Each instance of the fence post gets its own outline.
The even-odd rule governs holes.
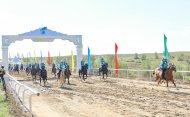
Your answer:
[[[152,80],[151,75],[152,75],[151,71],[149,71],[150,75],[150,82]]]
[[[184,77],[184,73],[182,72],[183,81],[183,83],[185,78]]]
[[[127,80],[128,78],[128,69],[127,71]]]
[[[25,89],[23,92],[22,97],[23,97],[23,101],[22,104],[23,102],[22,109],[23,114],[24,112],[25,104],[24,100],[25,102],[25,97],[24,96],[25,92],[29,89]]]

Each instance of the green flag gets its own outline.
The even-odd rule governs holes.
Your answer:
[[[167,38],[164,33],[164,55],[166,58],[168,62],[169,60],[169,55],[167,45]]]

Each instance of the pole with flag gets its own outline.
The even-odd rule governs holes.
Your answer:
[[[36,64],[37,62],[37,60],[35,50],[34,52],[34,60]]]
[[[59,55],[58,62],[60,62],[61,58],[60,59],[61,55],[59,50]]]
[[[27,65],[28,63],[28,51],[27,53]]]
[[[167,46],[167,38],[165,34],[164,35],[164,55],[166,58],[168,62],[169,60],[169,54]]]
[[[117,56],[118,46],[115,42],[115,58],[114,56],[115,60],[115,67],[116,71],[115,72],[118,77],[118,57]]]
[[[22,52],[22,59],[24,59],[24,54]]]
[[[48,50],[48,61],[47,62],[50,67],[51,63],[50,52]]]
[[[41,57],[41,64],[42,62],[42,51],[40,51]]]
[[[91,57],[90,52],[90,48],[88,46],[88,75],[90,73],[91,65]]]
[[[29,51],[29,57],[30,57],[29,61],[31,62],[31,53]]]
[[[72,72],[74,72],[74,66],[75,68],[74,63],[74,58],[73,51],[71,51],[72,61]]]
[[[20,55],[21,54],[17,53],[17,57],[20,59],[21,59]]]

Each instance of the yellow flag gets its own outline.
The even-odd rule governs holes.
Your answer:
[[[72,59],[72,72],[74,72],[74,58],[73,51],[71,51]]]
[[[35,50],[34,52],[34,58],[36,64],[37,62],[37,60]]]

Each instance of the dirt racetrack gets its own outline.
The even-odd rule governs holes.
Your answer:
[[[87,81],[83,82],[78,78],[71,78],[70,85],[66,84],[61,88],[57,86],[56,80],[48,80],[48,85],[45,87],[41,86],[37,83],[33,83],[32,81],[21,81],[25,84],[41,92],[41,95],[38,97],[34,97],[32,101],[32,107],[34,114],[38,117],[190,117],[190,84],[179,82],[177,82],[177,88],[174,87],[173,84],[169,83],[169,89],[163,83],[161,86],[157,86],[155,82],[143,81],[126,79],[114,78],[109,78],[106,80],[100,80],[100,77],[90,76],[92,77],[88,77]],[[17,76],[18,79],[26,79],[19,77]]]

